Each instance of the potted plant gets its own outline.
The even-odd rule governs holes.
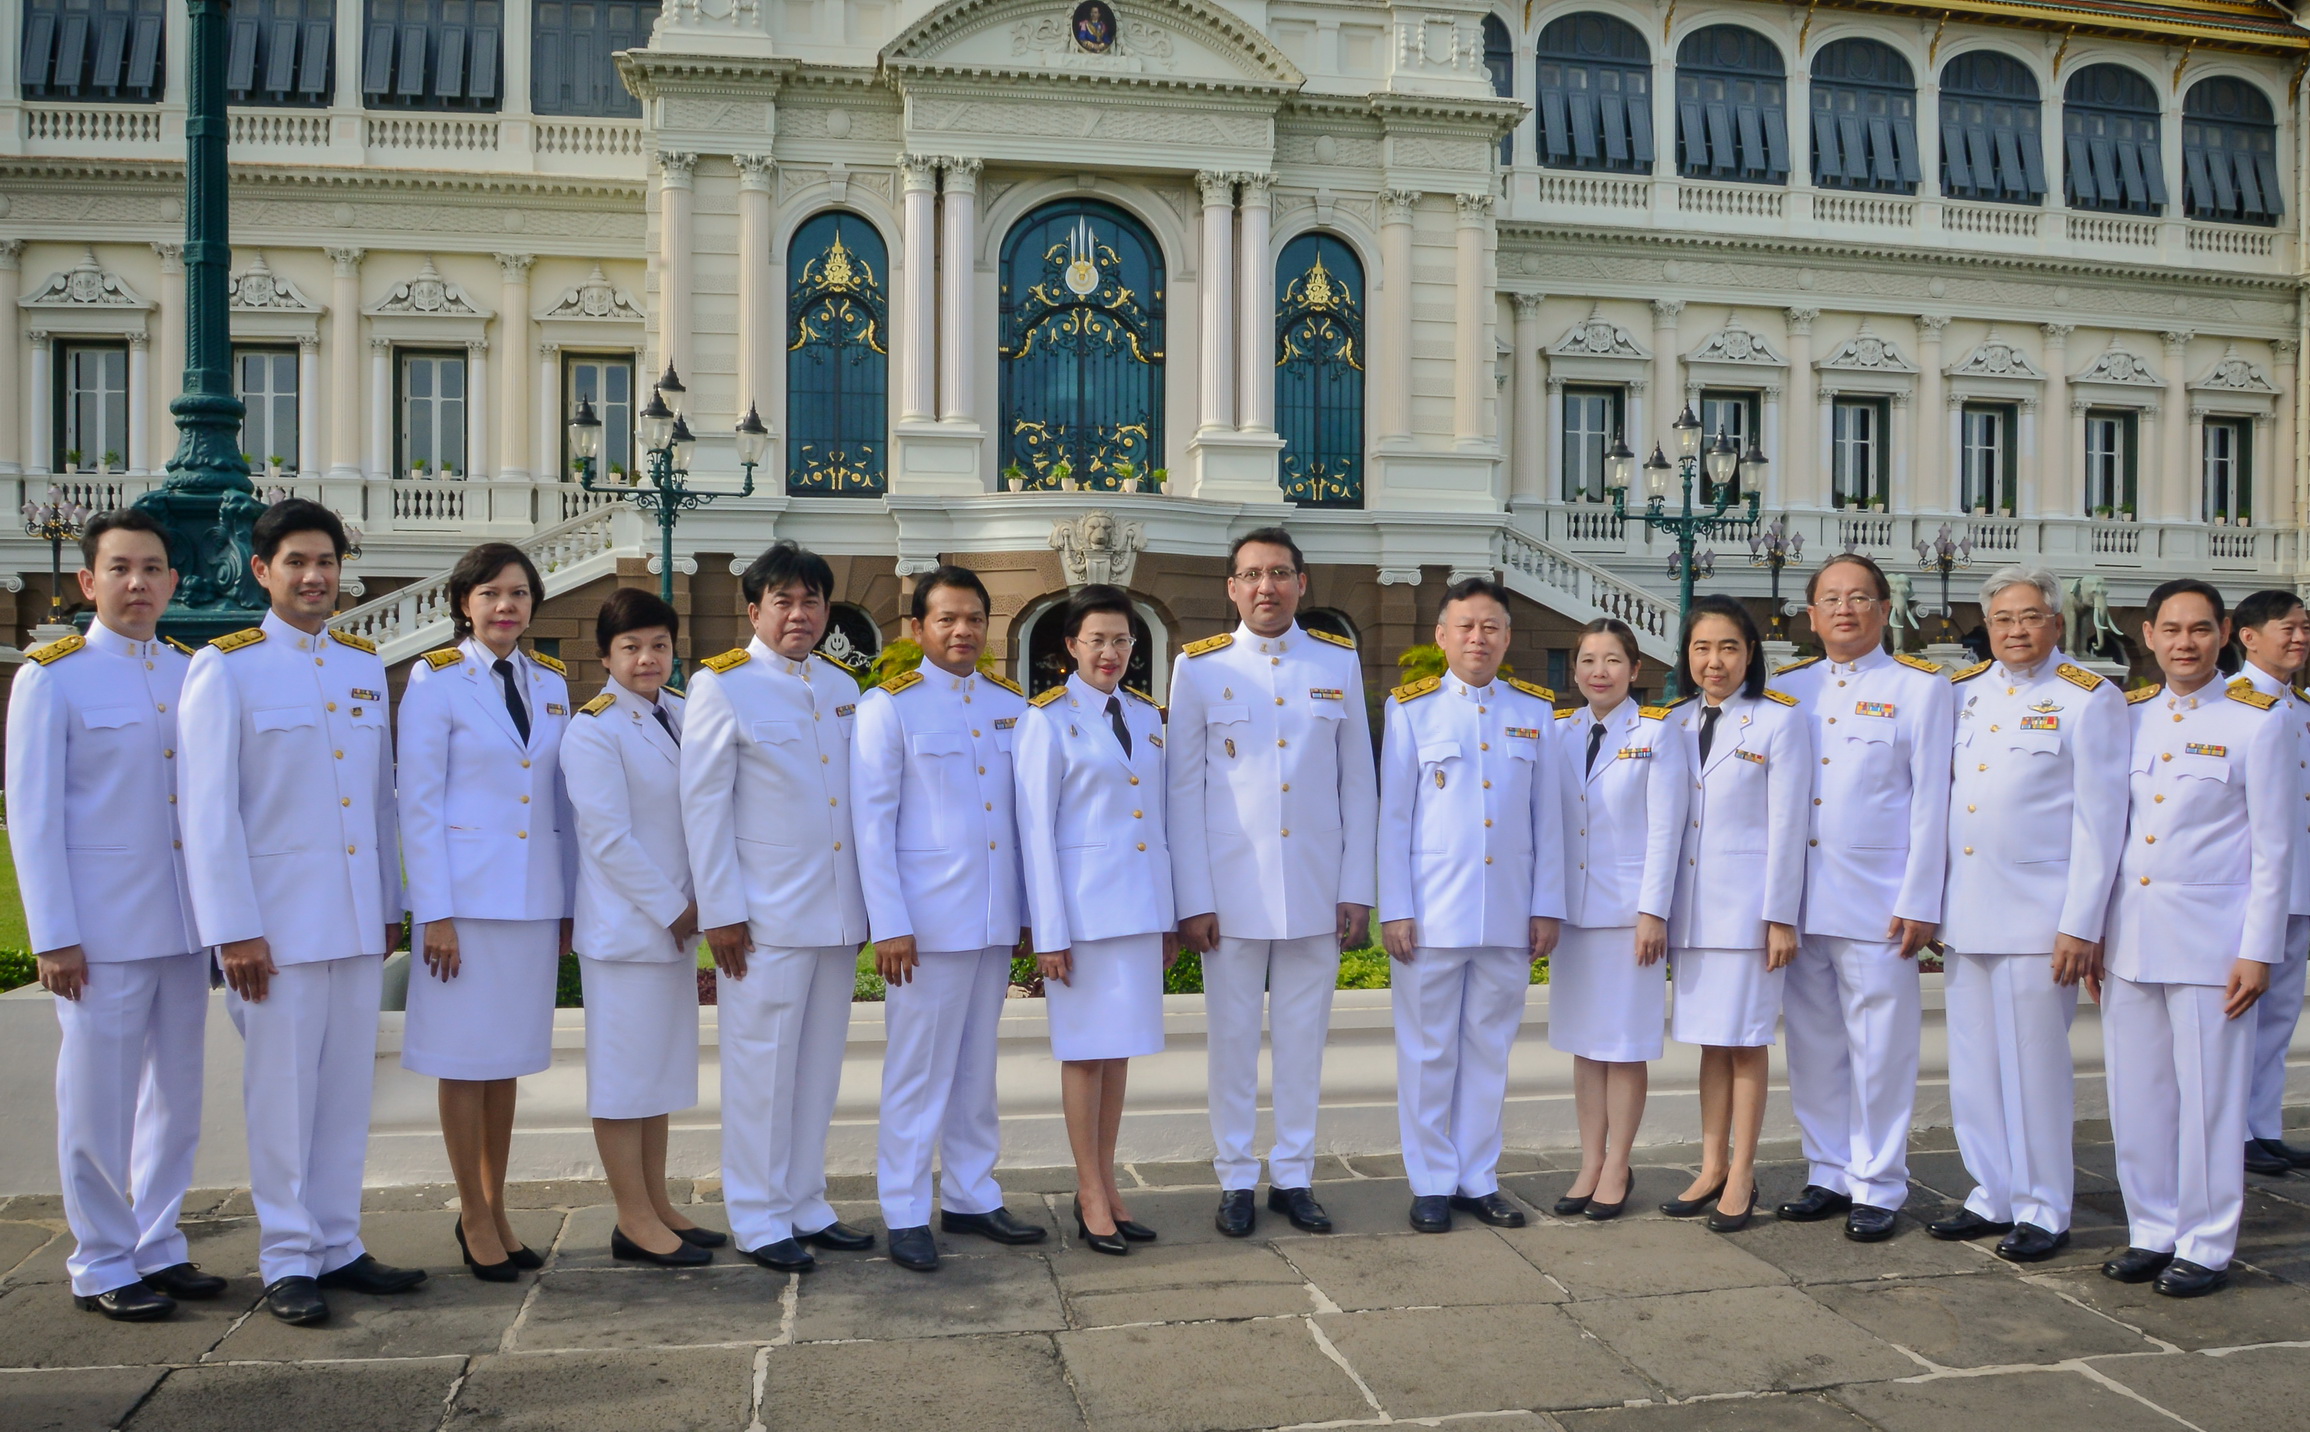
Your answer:
[[[1127,491],[1138,475],[1135,466],[1127,460],[1120,460],[1111,465],[1110,470],[1116,481],[1116,491]]]
[[[103,456],[100,471],[108,475],[116,470],[123,470],[121,454],[117,451],[107,449]]]
[[[1025,491],[1026,475],[1022,467],[1014,461],[1002,468],[999,475],[998,491]]]
[[[79,472],[83,454],[80,449],[70,449],[63,453],[67,472]]]
[[[1156,467],[1148,471],[1146,475],[1148,481],[1158,489],[1164,488],[1168,478],[1168,469],[1161,467]]]
[[[2129,502],[2121,506],[2120,519],[2126,522],[2132,522],[2136,520],[2135,508],[2133,503]]]
[[[430,461],[420,458],[413,462],[410,473],[412,480],[423,480],[429,475],[431,468]]]
[[[2219,526],[2224,526],[2228,525],[2229,519],[2226,513],[2216,512],[2213,517],[2213,524]]]
[[[2107,504],[2095,505],[2091,510],[2091,516],[2100,520],[2110,520],[2113,516],[2113,509]]]
[[[288,465],[288,459],[276,454],[268,456],[266,464],[269,479],[275,482],[279,481]]]
[[[1048,475],[1057,489],[1071,492],[1078,490],[1072,471],[1071,464],[1062,458],[1048,469]]]
[[[2242,528],[2250,527],[2251,524],[2250,515],[2247,511],[2241,510],[2237,516],[2236,521],[2236,525]]]
[[[1999,509],[1999,514],[2002,518],[2011,519],[2014,515],[2014,509],[2009,505]]]
[[[1871,502],[1870,509],[1871,512],[1881,514],[1886,511],[1886,505],[1882,500]]]

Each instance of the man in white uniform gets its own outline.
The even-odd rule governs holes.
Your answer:
[[[1259,1160],[1254,1151],[1263,1001],[1272,1043],[1273,1147],[1269,1155],[1269,1207],[1310,1232],[1332,1228],[1311,1187],[1322,1062],[1340,952],[1365,939],[1374,889],[1377,792],[1360,662],[1349,639],[1299,627],[1295,612],[1307,589],[1304,559],[1288,532],[1266,527],[1235,539],[1227,588],[1242,620],[1236,630],[1183,646],[1170,687],[1171,762],[1168,819],[1181,945],[1202,952],[1208,1020],[1209,1106],[1223,1195],[1215,1223],[1226,1236],[1243,1237],[1253,1232]]]
[[[2211,1293],[2226,1284],[2243,1208],[2242,1148],[2254,1030],[2249,1014],[2282,954],[2297,790],[2293,729],[2273,711],[2276,703],[2242,679],[2223,688],[2216,661],[2231,632],[2220,593],[2202,581],[2182,579],[2161,584],[2148,598],[2143,638],[2165,675],[2165,685],[2131,692],[2130,815],[2110,918],[2102,1005],[2106,1076],[2119,1179],[2129,1219],[2129,1246],[2101,1270],[2121,1283],[2155,1281],[2155,1291],[2178,1298]]]
[[[746,1255],[777,1272],[807,1271],[816,1265],[809,1245],[848,1252],[871,1247],[872,1236],[838,1221],[825,1196],[824,1148],[837,1098],[859,947],[867,933],[848,795],[851,737],[859,691],[852,672],[815,651],[829,620],[833,574],[822,556],[780,541],[749,566],[741,579],[754,636],[747,646],[708,659],[689,685],[680,752],[683,815],[700,926],[718,966],[724,1196],[734,1240]]]
[[[163,529],[149,513],[126,509],[97,516],[84,529],[79,587],[96,609],[87,631],[35,648],[12,686],[7,719],[7,781],[10,839],[41,984],[54,995],[61,1036],[56,1081],[59,1163],[65,1214],[77,1244],[67,1263],[76,1305],[125,1322],[165,1317],[180,1299],[215,1298],[225,1282],[190,1265],[177,1218],[190,1179],[199,1130],[208,958],[193,927],[178,822],[176,763],[178,699],[189,662],[187,649],[155,633],[176,584]]]
[[[2266,589],[2249,595],[2235,609],[2234,626],[2245,660],[2238,673],[2258,692],[2276,699],[2274,710],[2294,733],[2293,767],[2303,800],[2290,805],[2291,862],[2287,928],[2280,962],[2271,968],[2269,989],[2255,1007],[2244,1163],[2248,1173],[2281,1177],[2293,1168],[2310,1168],[2310,1151],[2283,1142],[2283,1113],[2287,1055],[2304,1002],[2306,962],[2310,962],[2310,699],[2295,685],[2310,654],[2310,615],[2294,592]]]
[[[1955,674],[1955,768],[1950,797],[1944,920],[1950,1095],[1960,1152],[1977,1185],[1959,1211],[1928,1226],[1933,1237],[1951,1241],[2003,1234],[1995,1252],[2011,1262],[2039,1262],[2068,1245],[2074,1183],[2072,1066],[2069,1037],[2080,982],[2100,976],[2102,934],[2124,828],[2129,721],[2117,686],[2064,659],[2059,649],[2061,594],[2058,579],[2044,570],[2014,566],[1998,570],[1983,584],[1981,601],[1995,658]]]
[[[1505,588],[1478,576],[1450,587],[1434,630],[1449,670],[1396,688],[1387,707],[1381,764],[1377,878],[1383,943],[1392,960],[1401,1143],[1412,1195],[1410,1223],[1423,1234],[1449,1232],[1455,1207],[1493,1226],[1520,1227],[1522,1210],[1497,1190],[1509,1054],[1526,1004],[1532,965],[1555,950],[1565,906],[1562,818],[1552,692],[1498,674],[1510,642],[1511,618]]]
[[[267,1307],[285,1323],[312,1325],[329,1317],[324,1289],[390,1294],[416,1287],[426,1273],[386,1267],[365,1251],[358,1234],[384,956],[398,943],[404,911],[385,667],[368,641],[329,631],[347,539],[337,516],[315,503],[291,498],[268,509],[255,525],[253,572],[272,602],[263,624],[218,638],[193,658],[184,688],[180,727],[185,855],[200,939],[218,947],[232,1016],[244,1039],[244,1107]]]
[[[912,598],[912,633],[923,653],[922,666],[887,680],[862,698],[852,783],[864,885],[879,969],[886,982],[886,1047],[878,1139],[878,1188],[894,1261],[919,1272],[936,1269],[939,1254],[929,1227],[936,1153],[941,1230],[1016,1244],[1041,1241],[1048,1232],[1009,1213],[993,1171],[1001,1145],[995,1081],[997,1030],[1014,954],[1026,954],[1024,881],[1014,818],[1013,739],[1026,702],[1019,686],[997,673],[977,670],[992,606],[980,578],[963,567],[943,566],[920,579]]]
[[[1943,908],[1953,698],[1945,673],[1932,662],[1882,650],[1891,586],[1873,560],[1848,552],[1817,568],[1807,588],[1813,627],[1825,654],[1781,669],[1774,684],[1801,701],[1818,745],[1800,952],[1787,973],[1784,1002],[1790,1094],[1810,1168],[1806,1188],[1777,1210],[1782,1219],[1814,1222],[1844,1211],[1846,1236],[1860,1242],[1890,1238],[1908,1191],[1906,1153],[1918,1069],[1921,1013],[1916,953],[1932,939]]]

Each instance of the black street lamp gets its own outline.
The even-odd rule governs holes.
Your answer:
[[[1750,566],[1769,568],[1771,586],[1772,628],[1776,638],[1782,630],[1784,622],[1780,585],[1782,572],[1786,567],[1801,564],[1803,535],[1790,529],[1785,516],[1756,531],[1750,538]]]
[[[1696,568],[1694,550],[1698,540],[1758,519],[1759,495],[1751,483],[1744,517],[1730,517],[1734,481],[1749,467],[1763,468],[1765,457],[1753,444],[1746,456],[1737,452],[1721,431],[1706,455],[1707,475],[1715,490],[1714,506],[1695,512],[1695,487],[1702,461],[1701,425],[1688,405],[1672,425],[1682,483],[1682,511],[1672,514],[1664,509],[1671,465],[1658,444],[1644,466],[1648,493],[1645,509],[1636,515],[1647,527],[1672,534],[1678,548],[1673,571],[1679,582],[1679,634],[1692,603]],[[1621,439],[1606,456],[1616,518],[1628,521],[1627,497],[1635,457]],[[1668,678],[1668,694],[1671,699],[1681,694],[1673,665]]]
[[[695,443],[684,414],[666,402],[668,395],[678,398],[686,392],[670,362],[646,406],[636,414],[637,433],[647,458],[646,487],[639,473],[626,485],[595,485],[594,463],[599,451],[602,425],[590,400],[582,400],[568,425],[568,439],[583,490],[622,497],[657,517],[661,538],[661,596],[670,606],[674,599],[674,534],[680,512],[697,508],[723,495],[750,496],[756,472],[771,439],[753,403],[735,428],[737,453],[745,472],[743,487],[734,493],[703,491],[688,486],[689,466]]]
[[[47,489],[45,502],[24,502],[22,509],[26,531],[33,539],[47,541],[51,547],[52,575],[49,621],[50,625],[62,625],[63,593],[61,583],[61,551],[64,543],[78,541],[91,514],[90,509],[69,497],[63,490],[52,484]]]
[[[1949,583],[1952,570],[1971,565],[1971,540],[1954,538],[1949,523],[1941,523],[1935,540],[1916,544],[1921,567],[1926,574],[1939,574],[1941,590],[1940,614],[1946,628],[1952,633],[1956,631],[1950,598]]]

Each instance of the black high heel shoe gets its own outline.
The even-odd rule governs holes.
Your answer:
[[[639,1261],[667,1267],[683,1268],[706,1265],[713,1260],[708,1249],[680,1240],[675,1250],[662,1254],[656,1253],[642,1247],[623,1234],[622,1229],[613,1224],[611,1251],[613,1258],[624,1261]]]
[[[1127,1218],[1115,1218],[1117,1233],[1126,1240],[1134,1242],[1156,1242],[1159,1236],[1156,1230]],[[1082,1219],[1079,1195],[1074,1201],[1073,1211],[1080,1224]]]
[[[509,1250],[508,1258],[517,1268],[527,1271],[535,1271],[543,1268],[544,1257],[526,1245],[520,1248]]]
[[[710,1249],[722,1247],[729,1241],[727,1235],[717,1230],[700,1226],[692,1226],[672,1230],[684,1243],[701,1248]]]
[[[1555,1200],[1550,1211],[1556,1216],[1569,1218],[1581,1215],[1593,1201],[1591,1196],[1568,1196]]]
[[[1633,1188],[1633,1171],[1628,1177],[1628,1185],[1620,1200],[1608,1203],[1590,1196],[1585,1211],[1585,1218],[1594,1221],[1607,1221],[1617,1218],[1626,1206]]]
[[[1720,1181],[1718,1185],[1696,1197],[1688,1199],[1680,1198],[1665,1201],[1658,1207],[1664,1215],[1674,1218],[1688,1218],[1699,1216],[1720,1200],[1727,1185],[1727,1181]]]
[[[517,1280],[520,1271],[512,1257],[493,1264],[481,1264],[470,1251],[460,1220],[454,1225],[456,1239],[464,1263],[478,1279],[494,1282],[512,1282]]]
[[[1748,1226],[1758,1207],[1759,1198],[1757,1190],[1752,1185],[1752,1195],[1746,1210],[1736,1215],[1724,1213],[1720,1208],[1712,1208],[1706,1219],[1706,1226],[1712,1231],[1723,1233],[1739,1231]]]
[[[1122,1232],[1122,1223],[1118,1220],[1116,1232],[1108,1234],[1094,1234],[1088,1228],[1083,1218],[1079,1197],[1073,1207],[1077,1222],[1079,1240],[1094,1251],[1113,1256],[1128,1256],[1131,1246]]]

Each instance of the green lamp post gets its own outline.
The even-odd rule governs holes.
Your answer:
[[[1671,514],[1665,508],[1671,465],[1658,444],[1644,465],[1648,494],[1645,508],[1632,517],[1627,508],[1628,489],[1633,475],[1634,455],[1621,438],[1607,455],[1608,476],[1616,518],[1634,520],[1671,535],[1678,546],[1673,569],[1679,583],[1678,612],[1680,636],[1693,599],[1696,543],[1745,521],[1752,523],[1758,518],[1760,499],[1754,484],[1749,485],[1745,515],[1729,518],[1735,481],[1748,467],[1762,468],[1766,458],[1753,443],[1746,455],[1739,453],[1721,431],[1706,454],[1707,474],[1716,494],[1712,506],[1696,512],[1694,506],[1696,481],[1703,460],[1700,423],[1688,405],[1672,426],[1682,483],[1682,511]],[[1672,665],[1666,691],[1671,700],[1683,693]]]

